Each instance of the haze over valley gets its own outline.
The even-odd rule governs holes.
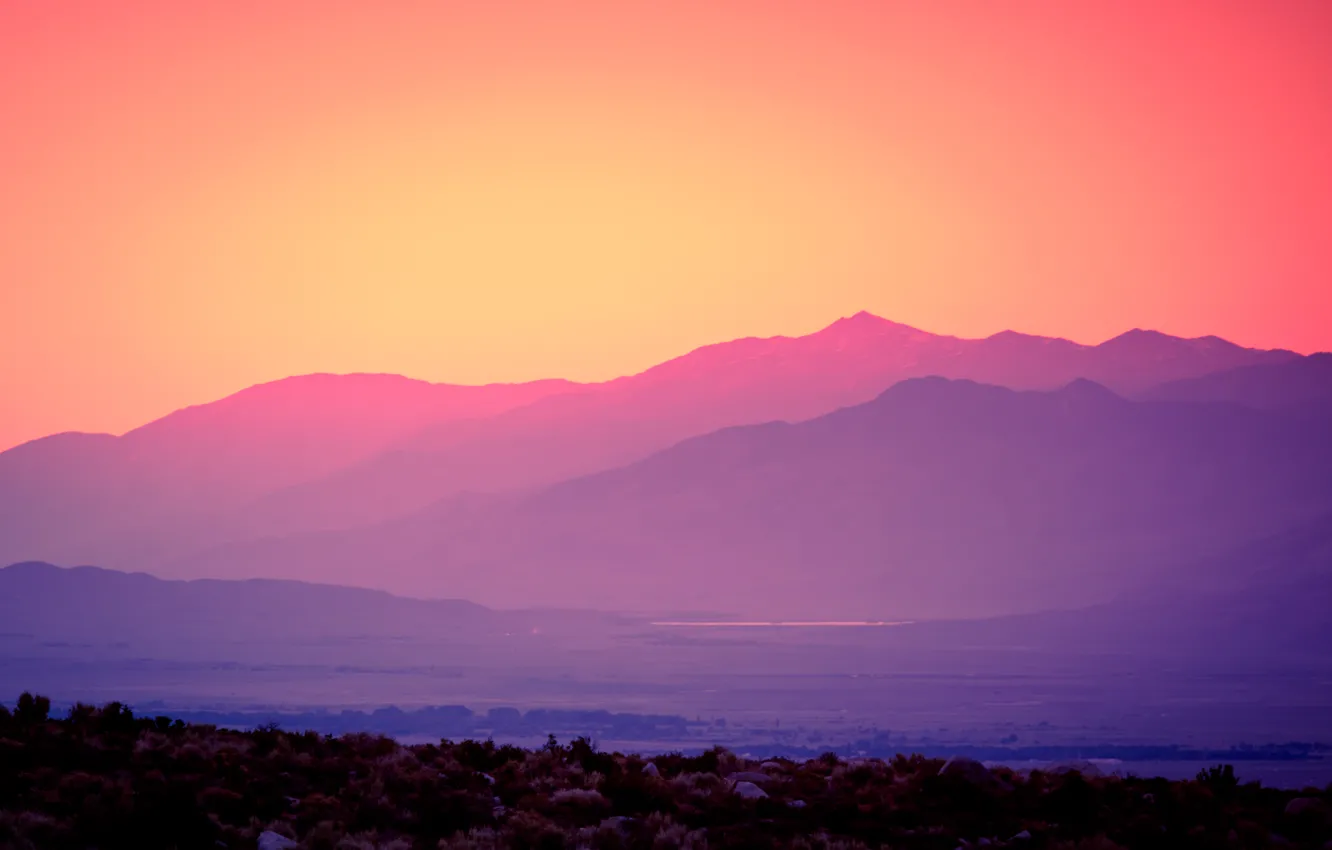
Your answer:
[[[807,337],[739,340],[702,348],[642,373],[602,384],[436,385],[391,375],[299,376],[181,411],[122,435],[59,434],[0,453],[4,561],[0,576],[0,677],[74,700],[133,699],[228,720],[328,712],[466,705],[471,731],[539,739],[545,729],[628,736],[625,746],[693,747],[718,742],[794,752],[826,746],[998,747],[1029,754],[1060,747],[1204,747],[1325,740],[1332,652],[1332,355],[1247,350],[1214,338],[1187,340],[1136,330],[1094,347],[1007,333],[977,341],[935,336],[860,312]],[[577,711],[686,718],[691,726],[598,726]],[[485,732],[487,710],[537,711],[529,725]],[[444,716],[427,713],[401,728],[429,736]],[[885,625],[846,630],[829,621],[869,621]],[[367,729],[390,716],[366,714]]]

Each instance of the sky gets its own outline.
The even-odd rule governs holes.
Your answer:
[[[559,376],[589,381],[634,372],[699,345],[742,336],[806,333],[862,309],[931,331],[981,337],[1007,328],[1096,343],[1135,326],[1309,352],[1332,349],[1332,30],[1332,4],[1321,0],[1203,0],[858,2],[758,0],[487,2],[292,0],[45,2],[9,0],[0,14],[0,448],[62,430],[121,432],[172,410],[280,377],[311,372],[388,372],[463,384]]]

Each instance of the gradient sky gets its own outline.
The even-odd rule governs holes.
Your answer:
[[[739,336],[804,333],[861,309],[934,331],[979,337],[1006,328],[1096,342],[1135,326],[1305,351],[1332,349],[1332,4],[1323,0],[852,2],[565,0],[556,3],[297,0],[50,2],[9,0],[0,13],[0,447],[60,429],[121,431],[166,412],[272,378],[313,371],[384,371],[462,383],[558,376],[594,380],[634,371],[700,344]]]

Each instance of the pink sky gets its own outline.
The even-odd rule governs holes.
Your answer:
[[[937,332],[982,336],[1006,328],[1096,342],[1135,326],[1308,351],[1332,348],[1332,5],[1323,0],[834,2],[568,0],[564,2],[80,2],[0,4],[0,176],[0,447],[62,429],[122,431],[170,410],[290,373],[383,371],[442,381],[479,382],[557,376],[591,380],[632,372],[701,344],[739,336],[804,333],[862,309]]]

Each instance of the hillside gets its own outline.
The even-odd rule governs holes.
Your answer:
[[[23,637],[75,646],[87,641],[102,650],[118,646],[131,652],[159,652],[170,647],[217,658],[240,651],[240,646],[270,646],[273,653],[290,646],[318,645],[335,654],[340,641],[387,642],[398,640],[432,643],[438,648],[499,642],[508,634],[539,630],[550,635],[572,628],[590,632],[610,629],[618,619],[584,612],[542,610],[498,611],[455,599],[412,599],[361,588],[268,579],[167,581],[142,573],[127,573],[93,567],[63,568],[31,561],[0,568],[0,631],[9,639]]]
[[[256,386],[211,403],[181,410],[118,437],[109,435],[60,434],[0,452],[0,562],[35,559],[115,564],[136,569],[167,551],[217,536],[217,519],[266,493],[322,476],[373,455],[429,423],[490,416],[549,394],[577,389],[564,381],[472,387],[432,384],[391,375],[307,375]]]
[[[1189,340],[1135,330],[1097,346],[1007,332],[980,341],[938,336],[860,312],[804,337],[739,340],[707,346],[636,375],[611,381],[586,392],[551,397],[482,422],[442,423],[396,443],[389,451],[322,479],[269,495],[251,506],[240,521],[249,537],[368,524],[419,509],[446,496],[468,491],[489,492],[536,487],[637,461],[678,441],[726,427],[772,421],[798,422],[869,401],[900,380],[924,376],[970,379],[1010,388],[1051,390],[1083,377],[1124,393],[1138,392],[1162,382],[1209,373],[1245,363],[1284,363],[1297,356],[1288,352],[1247,350],[1215,338]]]
[[[1332,405],[1332,353],[1319,353],[1282,362],[1250,365],[1157,385],[1142,393],[1144,399],[1195,402],[1224,402],[1259,408],[1290,408],[1300,406]]]
[[[1086,381],[1055,392],[1019,392],[962,381],[923,379],[900,383],[871,402],[799,424],[776,423],[727,429],[688,441],[630,466],[507,498],[453,498],[411,517],[366,529],[306,535],[223,548],[169,565],[171,575],[321,577],[328,581],[384,588],[410,595],[461,597],[503,607],[545,604],[613,610],[721,610],[760,617],[876,619],[973,617],[1093,604],[1154,580],[1162,569],[1198,561],[1326,514],[1332,506],[1332,448],[1327,417],[1303,413],[1283,414],[1231,406],[1131,402]]]
[[[121,436],[61,435],[0,452],[0,563],[32,559],[149,570],[212,546],[310,531],[342,529],[388,521],[458,493],[521,490],[631,463],[684,439],[730,426],[807,419],[867,401],[902,379],[930,375],[972,379],[1020,389],[1053,389],[1081,376],[1124,393],[1248,364],[1282,363],[1298,357],[1290,352],[1248,350],[1214,338],[1188,340],[1137,330],[1095,346],[1007,332],[977,341],[936,335],[860,313],[807,336],[735,340],[701,348],[638,374],[590,386],[557,381],[475,387],[429,384],[392,375],[302,376],[253,387],[219,401],[182,410]]]

